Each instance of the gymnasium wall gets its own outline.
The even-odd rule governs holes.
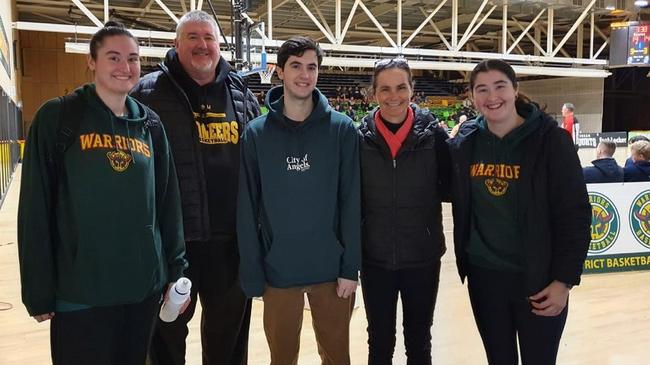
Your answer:
[[[14,19],[15,9],[14,1],[0,1],[0,121],[0,206],[4,200],[20,157],[20,147],[19,139],[22,138],[21,117],[19,94],[16,86],[18,76],[16,70],[14,50],[14,33],[12,29],[12,23]]]
[[[79,86],[92,80],[92,76],[87,67],[86,55],[65,53],[65,41],[74,35],[68,34],[47,32],[19,31],[23,61],[21,87],[24,111],[23,115],[24,129],[28,129],[38,108],[47,100],[69,93]]]
[[[15,103],[17,100],[16,79],[14,61],[14,55],[13,44],[14,40],[12,26],[14,19],[13,13],[14,1],[0,1],[0,21],[2,25],[0,29],[0,87]]]
[[[561,123],[561,109],[563,104],[567,102],[573,103],[576,108],[575,114],[580,122],[580,126],[581,132],[602,132],[604,89],[604,81],[600,78],[553,78],[551,79],[524,81],[520,82],[520,89],[538,103],[547,106],[546,110],[549,114],[554,115]]]

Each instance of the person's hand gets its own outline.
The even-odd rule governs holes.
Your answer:
[[[343,278],[337,278],[337,293],[338,297],[346,299],[350,297],[356,290],[357,286],[357,281],[355,281]]]
[[[566,305],[568,300],[569,290],[565,283],[555,280],[540,292],[534,295],[529,297],[530,302],[533,308],[532,312],[537,315],[544,316],[557,316],[562,312]]]
[[[188,297],[179,310],[179,315],[183,314],[191,302],[191,295],[188,295]],[[169,293],[173,286],[174,286],[175,282],[168,284],[168,287],[166,291],[164,301],[167,301],[169,298]]]
[[[33,316],[33,318],[39,323],[48,320],[52,319],[55,315],[54,311],[49,313],[47,313]]]

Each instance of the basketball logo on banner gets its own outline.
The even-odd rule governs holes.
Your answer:
[[[591,232],[591,240],[589,248],[589,253],[601,253],[609,249],[614,243],[618,237],[620,230],[620,219],[619,214],[612,200],[604,195],[597,193],[589,192],[589,201],[592,207]]]
[[[633,201],[631,205],[629,217],[630,225],[633,234],[637,241],[647,248],[650,248],[650,190],[646,190],[638,195]]]

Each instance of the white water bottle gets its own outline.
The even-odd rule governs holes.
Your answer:
[[[190,295],[191,287],[191,281],[187,278],[181,276],[171,288],[167,299],[163,304],[159,315],[160,319],[165,322],[173,322],[178,316],[181,307]]]

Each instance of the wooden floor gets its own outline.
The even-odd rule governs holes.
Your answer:
[[[560,348],[558,365],[650,365],[650,272],[631,272],[624,273],[583,276],[583,284],[573,289],[569,317]],[[18,190],[20,182],[18,174],[14,179],[10,192],[0,211],[0,302],[9,302],[14,308],[0,312],[0,364],[40,365],[49,363],[49,323],[38,324],[29,317],[21,304],[16,241],[16,219]],[[433,337],[434,363],[440,365],[485,364],[485,357],[479,337],[473,321],[465,287],[461,285],[455,270],[452,243],[443,260],[440,289],[432,333]],[[262,327],[262,302],[254,301],[249,351],[249,365],[269,364],[269,356]],[[353,364],[366,364],[367,341],[365,316],[362,303],[354,314],[351,326],[351,351]],[[309,312],[306,310],[302,338],[300,364],[318,364],[319,360],[310,321]],[[191,323],[187,360],[190,365],[200,365],[200,341],[198,335],[198,314]],[[398,334],[398,344],[395,350],[395,364],[406,364],[402,336]],[[452,225],[449,216],[449,207],[445,207],[445,233],[450,241]]]

